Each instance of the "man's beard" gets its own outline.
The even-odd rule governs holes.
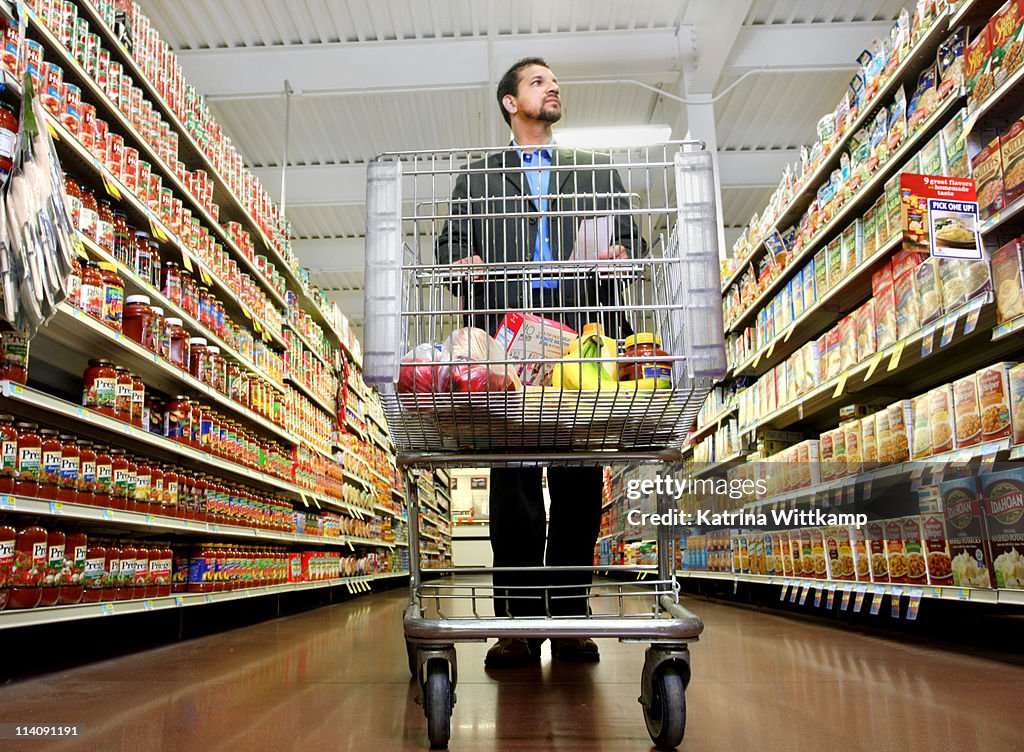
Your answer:
[[[560,105],[546,107],[542,106],[539,111],[535,119],[545,122],[551,123],[555,123],[559,121],[562,115],[561,109]]]

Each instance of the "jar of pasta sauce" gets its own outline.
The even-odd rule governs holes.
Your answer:
[[[96,454],[96,473],[94,487],[93,502],[96,506],[105,507],[111,507],[113,502],[112,496],[114,491],[113,480],[113,459],[107,446],[98,444],[95,448]]]
[[[13,424],[13,416],[6,414],[0,414],[0,494],[13,494],[18,461],[18,433]]]
[[[132,379],[132,390],[130,406],[130,421],[132,425],[141,428],[145,427],[144,420],[145,398],[145,387],[141,377],[133,373],[129,373]]]
[[[115,388],[115,417],[125,422],[130,422],[131,418],[131,406],[133,386],[133,379],[131,374],[125,367],[115,366],[116,377]]]
[[[43,577],[41,598],[39,602],[39,606],[51,606],[56,605],[59,598],[61,573],[64,566],[66,537],[63,532],[51,529],[47,536],[47,558]]]
[[[82,602],[87,603],[96,603],[101,601],[102,591],[107,574],[107,549],[105,545],[95,542],[89,542],[87,549],[83,573],[83,587],[84,591]]]
[[[9,599],[13,576],[14,565],[15,547],[18,532],[12,527],[5,524],[0,524],[0,610],[6,608]]]
[[[178,395],[167,404],[164,413],[164,426],[163,435],[187,445],[191,440],[191,408],[185,395]]]
[[[136,562],[134,578],[134,598],[141,598],[150,597],[149,590],[151,586],[150,563],[150,559],[152,555],[152,551],[149,547],[140,546],[136,548]]]
[[[151,559],[151,572],[156,590],[155,597],[163,597],[170,596],[172,592],[173,562],[173,550],[168,546],[164,546],[155,550],[157,557],[155,560]]]
[[[130,543],[121,545],[120,558],[120,565],[116,590],[116,600],[128,600],[135,598],[135,575],[137,551],[134,545]]]
[[[153,513],[166,514],[167,508],[165,493],[164,471],[160,465],[154,463],[151,466],[151,482],[152,486],[151,490],[150,501]]]
[[[106,569],[101,592],[100,600],[104,602],[110,602],[118,599],[118,591],[121,581],[121,567],[122,549],[120,545],[110,544],[106,547],[107,554],[106,559]]]
[[[191,557],[186,551],[179,549],[173,551],[172,562],[171,593],[184,593],[189,591],[189,583],[191,564]]]
[[[79,452],[80,466],[79,480],[76,497],[76,502],[80,504],[91,505],[95,504],[96,476],[96,468],[97,454],[91,443],[87,440],[78,440],[77,447]]]
[[[103,359],[92,359],[83,375],[83,406],[90,409],[111,417],[119,417],[117,406],[117,381],[118,375],[115,367],[111,361]]]
[[[13,164],[13,157],[19,128],[18,119],[13,106],[7,102],[0,102],[0,171],[7,174],[11,171]]]
[[[97,264],[90,261],[82,261],[82,279],[79,291],[79,300],[78,307],[85,313],[98,320],[103,320],[105,287],[103,275]]]
[[[123,449],[112,449],[110,452],[113,477],[110,506],[116,509],[128,509],[129,499],[134,496],[135,474],[135,465],[129,461]]]
[[[82,601],[84,594],[84,574],[87,555],[87,537],[85,533],[79,532],[73,532],[66,535],[65,558],[60,577],[60,589],[58,604],[63,605],[77,604]]]
[[[15,541],[14,560],[11,582],[11,587],[7,607],[11,609],[34,608],[39,605],[42,595],[43,578],[46,570],[48,550],[47,545],[47,532],[43,527],[30,526],[19,530]]]
[[[39,429],[39,434],[41,441],[41,464],[39,476],[38,498],[56,500],[60,485],[60,474],[62,451],[62,445],[59,439],[57,431],[52,429]]]
[[[163,308],[159,306],[153,306],[154,318],[153,324],[154,330],[155,352],[161,357],[169,360],[170,340]]]
[[[226,362],[224,358],[220,353],[220,348],[216,346],[211,346],[207,348],[208,357],[210,361],[210,381],[208,382],[213,388],[222,393],[226,392]]]
[[[65,434],[58,437],[62,447],[59,474],[60,483],[57,497],[58,501],[73,503],[78,501],[78,488],[80,483],[81,463],[80,451],[74,436]]]
[[[131,339],[155,353],[154,330],[154,321],[155,313],[151,305],[149,295],[129,295],[124,311],[123,333]]]
[[[192,376],[204,383],[209,384],[211,379],[211,364],[208,355],[207,339],[200,337],[193,337],[189,339],[189,371]]]
[[[166,319],[168,346],[168,360],[174,365],[184,370],[189,370],[189,336],[185,329],[181,318],[171,317]]]
[[[181,510],[179,502],[179,483],[180,477],[175,468],[169,466],[164,468],[164,478],[166,509],[165,513],[175,517],[181,517]]]
[[[209,592],[214,592],[215,588],[216,564],[216,552],[212,546],[197,547],[189,558],[189,571],[187,585],[187,591],[204,593]]]
[[[104,297],[102,321],[116,330],[121,332],[124,304],[124,285],[117,273],[115,264],[107,262],[100,262],[99,267],[104,283]]]

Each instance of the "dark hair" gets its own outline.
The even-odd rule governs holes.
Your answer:
[[[551,69],[545,60],[539,57],[527,57],[519,60],[510,67],[502,77],[497,88],[497,100],[498,106],[507,125],[511,126],[511,117],[503,104],[504,97],[509,95],[516,96],[520,78],[519,73],[523,68],[533,65],[539,65]]]

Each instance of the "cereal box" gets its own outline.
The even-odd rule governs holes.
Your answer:
[[[875,583],[889,583],[889,572],[886,551],[884,522],[870,522],[866,529],[866,542],[869,554],[870,572],[871,581]]]
[[[983,495],[983,510],[996,588],[1024,589],[1024,517],[1024,468],[1018,467],[1013,469],[981,476]]]
[[[876,244],[879,249],[885,246],[896,232],[897,228],[889,224],[884,194],[878,198],[873,206],[876,218]]]
[[[877,352],[876,341],[876,334],[874,314],[874,299],[870,299],[855,311],[856,350],[858,362],[869,358]]]
[[[946,384],[932,390],[929,394],[929,410],[931,441],[931,448],[933,455],[951,451],[954,445],[954,427],[953,388],[951,384]]]
[[[824,531],[824,540],[825,546],[828,578],[834,580],[851,581],[855,579],[855,569],[852,546],[850,539],[849,529],[844,527],[827,527]]]
[[[897,341],[897,327],[896,309],[891,270],[891,266],[887,265],[872,275],[872,286],[874,305],[877,350],[883,350]]]
[[[871,578],[871,572],[870,559],[867,540],[866,528],[862,527],[853,526],[849,530],[855,565],[855,577],[858,582],[868,582]]]
[[[965,54],[964,71],[968,94],[968,110],[972,111],[994,91],[995,86],[992,68],[992,45],[989,26],[985,26],[969,43]]]
[[[929,394],[925,394],[912,399],[913,411],[911,458],[915,460],[931,456],[932,450],[930,408],[930,401]]]
[[[1011,418],[1013,441],[1014,445],[1024,443],[1024,364],[1012,367],[1009,373],[1011,404]]]
[[[861,429],[860,428],[861,437],[862,458],[865,469],[875,466],[878,462],[878,455],[876,431],[876,421],[873,415],[860,419]]]
[[[947,585],[952,584],[952,569],[950,553],[947,542],[945,521],[942,515],[933,513],[922,515],[921,520],[925,558],[927,569],[927,580],[930,585]]]
[[[998,87],[1004,83],[1020,65],[1024,55],[1024,43],[1021,38],[1022,26],[1022,14],[1019,0],[1008,0],[993,16],[989,24],[989,31],[992,45],[991,66],[994,85]]]
[[[929,257],[915,270],[916,278],[916,288],[918,296],[921,325],[925,326],[941,317],[943,313],[938,266],[938,260]]]
[[[1024,195],[1024,118],[1016,121],[1000,139],[1001,161],[1003,171],[1004,193],[1004,200],[1007,205]]]
[[[1001,157],[1000,140],[996,137],[983,148],[972,160],[972,169],[977,191],[979,221],[985,221],[1004,206],[1004,186]]]
[[[992,283],[994,288],[998,322],[1003,323],[1024,315],[1024,275],[1022,275],[1022,243],[1018,240],[1013,240],[992,253],[991,261],[992,275]]]
[[[796,274],[789,284],[792,301],[792,310],[793,320],[797,319],[804,313],[805,307],[804,292],[803,271],[801,268]]]
[[[894,293],[896,308],[897,332],[898,338],[902,339],[908,337],[920,328],[920,318],[919,303],[916,285],[916,273],[912,270],[894,279]]]
[[[848,272],[843,265],[842,242],[841,237],[837,237],[827,245],[828,281],[829,290],[835,287],[842,281],[844,275]]]
[[[889,415],[888,410],[880,410],[874,414],[875,426],[875,434],[877,449],[877,461],[881,464],[889,464],[893,462],[893,456],[891,442],[892,441],[890,428]]]
[[[913,584],[924,584],[927,580],[927,569],[924,549],[922,524],[920,518],[916,516],[903,519],[903,546],[907,573],[906,582]]]
[[[862,220],[858,219],[846,227],[842,235],[842,245],[843,271],[844,277],[850,274],[862,261],[864,228]]]
[[[907,581],[907,574],[906,559],[903,541],[903,525],[901,519],[885,520],[883,525],[885,548],[889,574],[889,581],[895,583],[903,583]]]
[[[962,273],[963,263],[956,259],[940,259],[938,262],[939,266],[940,290],[942,298],[942,304],[944,312],[950,312],[961,306],[966,302],[965,285],[965,280]]]
[[[861,422],[860,420],[854,420],[844,423],[841,427],[844,434],[845,449],[846,455],[846,474],[853,475],[860,473],[862,469],[863,460]]]
[[[955,436],[954,444],[956,449],[960,449],[976,445],[981,442],[981,415],[976,374],[973,374],[952,383],[953,393]]]
[[[889,445],[893,462],[905,462],[910,459],[910,442],[914,427],[914,405],[913,400],[901,400],[886,408],[889,415],[889,433],[890,441]],[[928,440],[929,449],[931,446],[931,438],[929,435]]]
[[[991,571],[991,560],[985,538],[981,497],[976,476],[972,476],[939,483],[950,558],[953,584],[957,587],[992,588],[994,580]]]
[[[1011,436],[1012,432],[1010,413],[1009,370],[1017,363],[1003,362],[979,370],[977,374],[982,428],[982,441],[986,442]]]

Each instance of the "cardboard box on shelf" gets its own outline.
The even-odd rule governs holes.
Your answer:
[[[816,283],[817,277],[815,256],[814,258],[810,259],[803,269],[802,275],[804,308],[807,310],[813,307],[817,301]]]
[[[851,545],[854,557],[855,565],[855,579],[859,582],[869,582],[871,578],[870,552],[868,546],[866,527],[851,526],[849,530],[851,541]]]
[[[981,442],[981,413],[978,392],[978,385],[976,373],[953,382],[953,398],[955,433],[954,445],[957,450],[976,445]]]
[[[970,40],[965,54],[964,69],[968,95],[968,112],[973,111],[994,91],[995,87],[992,69],[992,46],[989,26],[986,25]]]
[[[1012,435],[1009,382],[1009,372],[1016,362],[1003,362],[981,369],[977,373],[982,430],[982,441],[986,442],[1008,437]]]
[[[955,587],[992,588],[994,582],[990,555],[986,544],[981,497],[976,476],[940,482],[944,518],[951,562],[952,580]]]
[[[824,536],[821,528],[811,528],[809,532],[811,551],[813,562],[813,569],[812,576],[818,579],[827,579],[827,567]]]
[[[914,425],[914,409],[912,400],[901,400],[888,407],[887,411],[890,430],[890,450],[891,462],[896,463],[907,462],[910,458],[911,437]],[[930,436],[928,444],[930,448]]]
[[[947,585],[952,584],[952,563],[947,541],[945,521],[941,513],[922,515],[921,522],[925,557],[927,569],[927,580],[929,585]]]
[[[828,285],[829,289],[836,287],[843,279],[848,270],[845,269],[843,264],[842,243],[841,237],[835,237],[827,246],[828,280]]]
[[[855,321],[857,361],[863,361],[868,359],[877,352],[876,333],[873,299],[869,299],[866,303],[858,308],[854,313]]]
[[[959,110],[942,129],[941,136],[943,155],[944,175],[952,177],[959,177],[963,178],[970,177],[970,162],[968,158],[966,141],[962,136],[964,126],[963,111]]]
[[[846,475],[855,475],[861,472],[863,464],[861,420],[851,420],[841,425],[844,436],[846,455]]]
[[[875,583],[889,583],[889,578],[888,562],[886,553],[885,536],[885,528],[883,522],[869,522],[866,528],[866,542],[868,550],[870,566],[870,580]]]
[[[1004,177],[1004,197],[1007,205],[1024,195],[1024,117],[1013,123],[1010,127],[1000,138],[1001,160]]]
[[[819,457],[821,477],[822,482],[828,481],[835,478],[836,468],[834,460],[834,436],[832,431],[827,431],[820,435],[819,444]]]
[[[877,461],[883,465],[889,464],[893,462],[892,441],[892,436],[890,428],[889,414],[887,409],[877,411],[873,416],[875,423],[875,436],[877,448]]]
[[[876,430],[876,421],[874,415],[860,419],[861,428],[860,431],[861,435],[862,457],[865,470],[872,468],[878,463],[878,451]]]
[[[951,384],[946,384],[932,390],[929,394],[929,416],[931,439],[931,454],[938,454],[951,451],[954,446],[954,403],[953,388]]]
[[[922,522],[920,516],[911,516],[903,519],[903,543],[906,566],[907,570],[906,581],[911,584],[925,584],[927,580],[927,569]]]
[[[977,190],[979,220],[983,222],[1004,207],[1004,187],[999,137],[997,137],[985,146],[972,160],[972,171]]]
[[[1009,78],[1020,65],[1022,57],[1020,51],[1024,42],[1021,38],[1023,14],[1021,8],[1020,0],[1008,0],[992,17],[989,23],[992,50],[991,55],[991,69],[994,86],[999,87]]]
[[[1012,440],[1014,444],[1024,444],[1024,363],[1009,369],[1009,381],[1011,405]]]
[[[853,549],[851,544],[849,528],[844,527],[826,527],[823,532],[826,555],[827,571],[827,577],[832,580],[849,581],[855,580],[855,567]]]
[[[911,434],[911,459],[915,460],[927,457],[932,454],[932,446],[930,408],[930,400],[929,393],[915,397],[911,400],[913,407],[912,412],[913,416]]]
[[[883,525],[886,555],[889,574],[889,581],[895,583],[907,583],[907,572],[906,555],[903,540],[903,519],[898,519],[885,520]]]
[[[994,289],[998,323],[1004,323],[1024,315],[1024,263],[1024,246],[1018,238],[1005,244],[991,254],[992,284]]]
[[[916,278],[916,287],[919,301],[920,323],[924,326],[940,318],[943,314],[940,280],[937,259],[928,258],[915,270]]]
[[[875,254],[879,246],[877,240],[877,220],[874,207],[870,207],[866,212],[864,216],[864,226],[863,255],[864,259],[869,259]]]
[[[858,349],[857,322],[855,314],[850,314],[843,318],[837,327],[838,331],[840,354],[840,373],[856,365],[858,361]]]
[[[942,298],[942,304],[944,312],[952,311],[966,303],[966,281],[963,275],[963,264],[960,260],[952,259],[938,259],[940,286],[940,291]]]
[[[914,270],[909,270],[894,280],[894,292],[896,308],[897,332],[898,338],[903,339],[915,333],[921,327],[919,301],[916,284],[916,274]]]
[[[1024,490],[1024,468],[1019,467],[981,476],[984,518],[996,588],[1024,589]]]
[[[872,281],[876,333],[875,337],[877,350],[883,350],[897,342],[897,323],[895,299],[891,266],[887,265],[873,274]]]
[[[827,293],[830,288],[828,265],[828,253],[827,249],[823,249],[815,253],[812,260],[814,268],[814,275],[816,299],[821,298]]]

